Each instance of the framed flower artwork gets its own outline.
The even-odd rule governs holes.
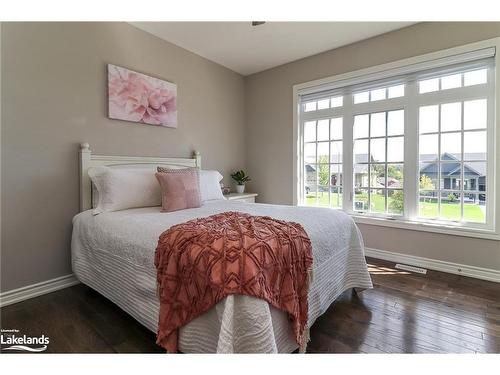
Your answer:
[[[118,119],[146,124],[177,128],[177,86],[175,84],[121,67],[112,64],[108,64],[108,117],[112,119]]]

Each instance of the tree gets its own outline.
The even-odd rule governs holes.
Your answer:
[[[386,175],[385,166],[384,164],[371,164],[371,187],[377,187],[377,178],[381,178],[381,184],[390,187],[389,182],[385,179]],[[388,178],[392,178],[402,183],[403,179],[403,172],[402,167],[395,165],[387,165],[387,174]]]
[[[402,183],[403,181],[403,172],[402,167],[397,166],[393,165],[388,165],[388,176],[389,178],[393,178]]]
[[[398,213],[402,213],[404,208],[404,194],[402,190],[394,190],[391,196],[392,199],[389,204],[389,209],[393,212]]]
[[[420,189],[423,190],[435,190],[435,186],[431,178],[424,174],[423,173],[420,177]]]
[[[385,165],[383,164],[371,164],[371,184],[369,184],[373,187],[377,187],[377,178],[380,177],[385,177]]]
[[[320,185],[324,186],[329,185],[330,175],[328,161],[329,163],[328,156],[324,155],[323,155],[318,158],[318,163],[320,163],[318,169],[318,179],[319,185]]]
[[[435,185],[431,178],[424,174],[423,173],[420,177],[420,189],[423,190],[433,190],[435,189]],[[432,197],[429,197],[429,202],[432,202]],[[423,202],[426,202],[425,195],[423,198]]]

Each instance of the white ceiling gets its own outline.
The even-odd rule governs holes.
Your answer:
[[[252,27],[250,22],[132,22],[134,26],[244,75],[248,75],[322,52],[378,35],[413,24],[408,22],[268,22],[260,26]]]

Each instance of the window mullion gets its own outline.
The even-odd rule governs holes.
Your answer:
[[[298,136],[298,140],[297,145],[299,154],[298,159],[299,167],[297,168],[298,178],[297,199],[297,203],[299,204],[303,203],[304,199],[304,188],[305,178],[304,169],[305,165],[304,142],[304,129],[303,110],[302,112],[303,105],[300,105],[301,110],[299,112]]]
[[[438,107],[438,149],[436,165],[437,165],[437,188],[436,186],[437,194],[437,205],[438,203],[437,212],[437,217],[440,218],[441,216],[441,186],[442,174],[441,151],[441,140],[442,136],[441,131],[442,126],[441,125],[441,114],[442,108],[440,104]],[[444,188],[444,179],[443,181],[443,190]]]
[[[418,107],[416,99],[418,95],[418,84],[415,80],[407,84],[405,112],[404,145],[404,180],[403,184],[404,190],[404,219],[409,220],[416,218],[418,214],[418,210],[419,180],[418,176],[419,162],[419,155],[418,142],[419,138],[418,131]]]
[[[385,112],[385,160],[384,169],[385,167],[384,174],[384,187],[385,185],[384,193],[385,205],[384,210],[385,208],[385,213],[389,213],[389,210],[388,197],[389,199],[388,190],[388,157],[388,112]]]
[[[368,142],[367,153],[368,151],[367,159],[368,184],[367,199],[368,205],[367,212],[371,214],[371,194],[372,188],[371,190],[372,185],[371,166],[372,168],[371,151],[371,132],[372,128],[371,124],[372,118],[372,113],[368,114]]]
[[[464,159],[465,161],[464,146],[464,109],[465,103],[463,100],[461,103],[461,135],[461,150],[460,173],[460,179],[461,177],[460,186],[460,221],[464,221],[464,196],[465,170],[465,166]],[[462,82],[463,80],[463,74],[462,76]]]
[[[315,138],[315,186],[314,184],[315,192],[315,205],[318,205],[319,185],[319,167],[318,146],[318,121],[316,121],[315,130],[316,137]]]
[[[489,68],[487,72],[488,91],[487,96],[487,132],[488,136],[487,143],[487,150],[486,199],[486,219],[490,226],[500,232],[498,222],[500,218],[500,173],[498,173],[498,160],[500,160],[500,136],[499,131],[495,125],[497,120],[495,117],[495,113],[500,104],[500,74],[498,73],[499,67],[494,68]],[[494,145],[498,142],[496,147]]]
[[[332,139],[331,128],[331,119],[332,118],[328,119],[328,207],[331,207],[332,201],[332,184],[331,186],[332,180],[331,176],[332,174],[332,166],[331,161],[332,163],[331,146]]]
[[[343,152],[342,179],[343,177],[342,186],[343,191],[342,208],[348,212],[353,212],[353,195],[354,197],[353,182],[354,165],[353,156],[353,147],[354,143],[353,136],[353,132],[354,116],[352,111],[353,103],[353,95],[344,95],[344,108],[345,110],[343,118]]]

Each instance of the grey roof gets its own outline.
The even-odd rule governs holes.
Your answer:
[[[477,176],[481,177],[486,175],[486,163],[470,163],[464,162],[464,172],[465,176]],[[422,169],[420,173],[437,174],[437,160],[435,155],[420,155],[421,161],[430,163]],[[460,163],[455,163],[441,163],[441,173],[450,176],[455,176],[460,174]],[[442,160],[447,161],[458,161],[457,157],[446,152],[443,156]],[[467,154],[467,158],[474,159],[483,159],[487,156],[482,153],[477,153],[475,154]]]
[[[485,160],[486,158],[486,153],[468,153],[464,155],[467,157],[465,158],[472,160]],[[420,156],[420,160],[424,162],[431,162],[436,161],[436,155],[434,154],[421,154]],[[459,156],[460,155],[455,156],[455,154],[445,153],[444,155],[444,159],[449,160],[458,160],[457,156]]]
[[[447,163],[441,163],[441,172],[450,176],[458,175],[460,163],[452,163],[452,161],[458,161],[458,158],[454,154],[446,153],[443,156],[442,160],[447,161]],[[466,176],[486,176],[486,163],[477,162],[472,164],[465,162],[465,171]],[[422,154],[420,157],[420,163],[430,163],[420,171],[430,174],[437,174],[436,154]],[[466,155],[467,159],[480,160],[486,160],[486,153],[468,153]],[[364,163],[368,162],[368,154],[357,154],[355,157],[355,163]],[[338,155],[332,155],[332,163],[341,163],[342,161]],[[306,164],[306,172],[313,172],[316,170],[312,165]]]
[[[315,172],[316,169],[312,166],[308,164],[306,164],[305,169],[306,167],[306,172]]]

